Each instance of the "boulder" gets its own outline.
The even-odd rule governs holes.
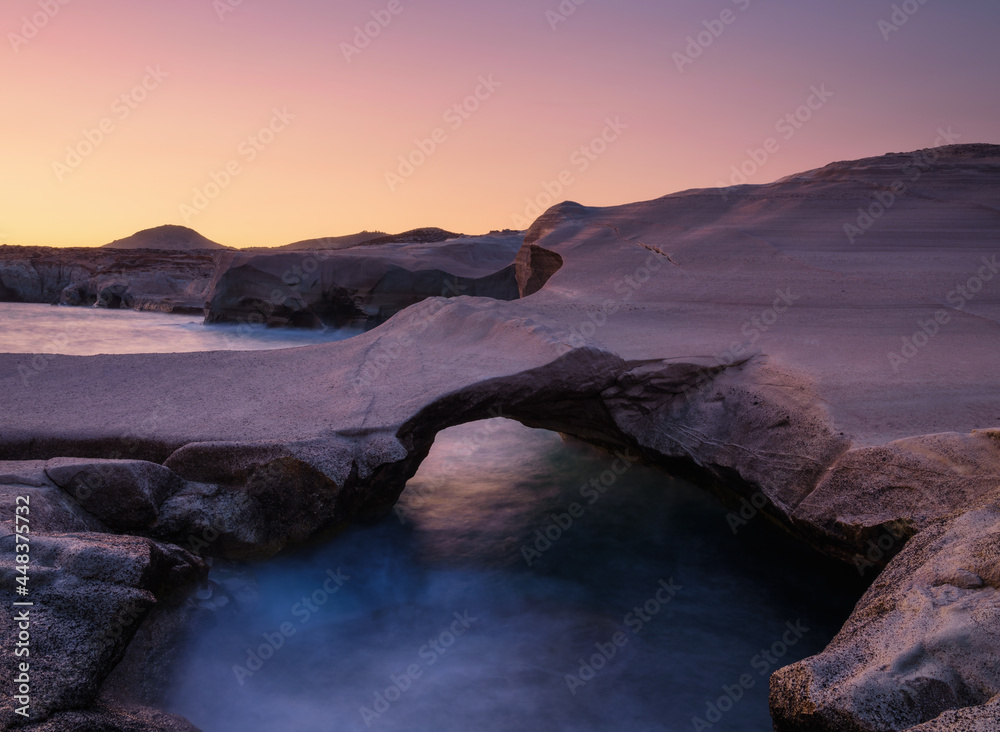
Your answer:
[[[160,506],[166,498],[179,490],[183,485],[182,479],[167,468],[153,463],[135,460],[108,460],[57,458],[47,462],[44,469],[47,477],[71,496],[85,509],[115,531],[126,532],[142,532],[154,523],[158,515]]]
[[[48,461],[0,462],[0,527],[0,534],[6,535],[11,532],[16,520],[15,513],[19,497],[25,497],[30,511],[30,528],[35,533],[106,532],[108,528],[69,494],[50,480],[45,470]]]
[[[230,254],[224,258],[207,299],[206,322],[264,323],[268,325],[312,328],[374,325],[408,307],[430,297],[465,295],[510,300],[518,297],[514,259],[522,240],[518,232],[477,237],[460,237],[445,233],[430,235],[417,231],[412,241],[404,237],[389,237],[351,248],[317,251],[292,251]]]
[[[842,630],[822,653],[775,672],[771,681],[771,706],[776,732],[899,732],[930,722],[951,711],[984,706],[1000,693],[1000,496],[995,488],[993,500],[953,518],[933,522],[910,540],[865,594]],[[950,714],[954,724],[941,720],[926,729],[966,730],[957,711]],[[968,719],[992,717],[994,726],[998,720],[995,703],[989,711],[984,708],[964,716]]]
[[[19,599],[14,593],[17,575],[13,535],[0,538],[0,598],[4,622],[0,626],[0,664],[5,678],[11,679],[22,658],[14,655],[22,621],[17,620],[19,612],[27,611],[30,636],[30,722],[41,722],[60,712],[85,709],[93,703],[102,683],[124,654],[126,646],[148,611],[159,603],[180,600],[195,583],[203,580],[207,569],[200,560],[181,550],[142,538],[85,533],[54,536],[31,534],[29,594]],[[9,693],[0,698],[0,726],[8,728],[24,721],[15,713],[15,701]],[[13,608],[18,599],[34,602],[30,608]]]

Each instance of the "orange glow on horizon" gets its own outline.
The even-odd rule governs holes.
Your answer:
[[[160,224],[184,224],[229,247],[274,246],[304,239],[374,230],[393,233],[428,225],[471,234],[528,225],[534,204],[570,199],[589,205],[615,205],[721,183],[771,137],[780,144],[748,181],[758,184],[829,162],[931,146],[940,127],[952,128],[964,142],[1000,142],[1000,103],[991,91],[1000,66],[993,36],[1000,10],[992,3],[972,2],[960,8],[928,5],[886,40],[877,24],[892,8],[855,0],[824,8],[743,0],[605,3],[591,0],[560,21],[550,14],[560,3],[517,0],[497,6],[440,0],[325,3],[297,0],[279,6],[248,2],[190,0],[159,4],[106,0],[13,0],[0,9],[0,74],[8,100],[0,119],[4,174],[0,179],[0,244],[98,246]],[[812,87],[825,84],[833,96],[789,138],[776,131],[777,121],[806,103]],[[680,70],[676,56],[713,29],[719,34]],[[728,10],[731,23],[715,23]]]

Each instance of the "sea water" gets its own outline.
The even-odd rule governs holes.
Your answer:
[[[185,715],[206,732],[352,732],[356,731],[423,732],[769,730],[768,681],[773,670],[822,650],[846,618],[861,591],[850,571],[829,564],[759,517],[739,526],[723,505],[698,488],[634,461],[630,451],[614,455],[503,419],[452,428],[442,433],[393,513],[376,524],[354,527],[325,544],[247,568],[218,564],[211,575],[226,603],[190,639],[170,692],[170,710]]]
[[[357,334],[362,331],[341,329],[311,330],[269,329],[262,325],[236,324],[204,325],[201,316],[86,307],[66,307],[38,304],[0,303],[0,353],[38,353],[76,355],[278,349],[341,340]]]
[[[212,606],[184,645],[167,694],[170,710],[185,715],[206,732],[349,732],[373,729],[397,732],[761,731],[769,730],[768,677],[776,669],[821,650],[835,634],[863,589],[856,574],[809,551],[759,516],[745,523],[703,490],[635,461],[634,453],[609,454],[501,418],[443,431],[391,516],[371,525],[356,526],[324,544],[249,567],[217,562],[211,573]],[[307,332],[231,326],[204,326],[196,316],[0,303],[0,352],[91,354],[282,348],[347,338],[352,331]]]

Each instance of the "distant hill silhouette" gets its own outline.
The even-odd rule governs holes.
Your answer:
[[[463,235],[434,227],[415,229],[395,235],[388,235],[363,242],[363,246],[369,246],[393,243],[435,243],[459,237]]]
[[[270,248],[274,250],[337,250],[350,248],[377,238],[386,236],[386,232],[374,231],[376,232],[363,231],[356,234],[333,237],[328,237],[305,240],[278,247]]]
[[[457,238],[463,235],[434,227],[415,229],[392,236],[380,231],[364,231],[350,235],[304,240],[276,247],[250,247],[242,250],[251,252],[270,251],[345,250],[358,246],[372,246],[395,243],[435,243]],[[195,250],[230,250],[235,249],[208,239],[190,228],[176,225],[165,225],[140,231],[128,237],[106,244],[101,248],[178,251]]]
[[[373,232],[365,231],[350,235],[305,240],[277,247],[250,247],[242,251],[261,252],[267,251],[344,250],[359,246],[374,246],[395,243],[437,243],[462,236],[462,235],[434,227],[415,229],[395,235],[389,235],[384,232]]]
[[[125,238],[117,240],[103,246],[102,248],[164,250],[170,251],[187,250],[210,249],[218,250],[231,248],[210,240],[190,228],[176,225],[165,225],[159,227],[143,230]]]

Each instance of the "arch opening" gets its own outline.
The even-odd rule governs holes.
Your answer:
[[[212,577],[232,600],[194,640],[172,690],[171,708],[209,732],[294,727],[301,730],[455,730],[563,729],[567,730],[686,729],[745,675],[753,681],[714,729],[768,729],[767,677],[771,671],[822,649],[847,617],[858,595],[842,570],[759,519],[733,533],[724,506],[696,486],[643,464],[627,447],[612,447],[611,452],[506,418],[465,423],[440,432],[391,513],[378,522],[354,526],[327,544],[247,568],[219,563]]]

